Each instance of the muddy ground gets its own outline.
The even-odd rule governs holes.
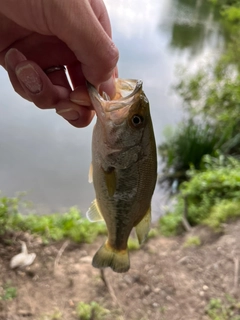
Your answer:
[[[102,319],[121,320],[201,320],[215,319],[222,320],[240,320],[240,288],[239,269],[240,247],[240,221],[224,225],[224,233],[216,235],[207,229],[198,227],[191,233],[200,237],[202,245],[193,247],[185,247],[186,239],[190,234],[171,238],[159,237],[151,239],[139,250],[130,252],[131,268],[127,274],[117,274],[108,269],[102,273],[91,266],[91,258],[104,239],[99,237],[93,244],[79,245],[64,241],[43,246],[40,239],[26,234],[9,235],[7,240],[11,240],[9,246],[1,240],[0,247],[0,300],[0,320],[52,320],[56,319],[73,320],[80,319],[76,311],[76,307],[81,300],[86,303],[97,302],[110,312]],[[9,265],[10,258],[20,251],[19,239],[27,241],[29,252],[35,252],[37,256],[33,264],[24,270],[10,270]],[[6,293],[9,287],[16,288],[17,296],[11,300],[6,300]],[[93,313],[89,320],[99,319],[98,315]],[[215,314],[222,317],[214,318]]]

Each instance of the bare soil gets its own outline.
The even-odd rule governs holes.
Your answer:
[[[105,239],[100,238],[92,244],[78,244],[61,242],[43,245],[40,239],[27,234],[17,234],[6,237],[12,240],[11,245],[6,245],[6,239],[0,243],[0,297],[8,285],[17,288],[17,297],[10,300],[0,300],[0,320],[52,320],[56,319],[73,320],[80,319],[76,312],[76,307],[80,301],[87,303],[95,301],[111,312],[103,319],[146,320],[182,320],[206,320],[211,319],[207,312],[211,299],[221,298],[224,311],[225,302],[232,311],[224,319],[239,319],[240,310],[234,302],[229,307],[229,296],[239,302],[240,296],[239,269],[240,247],[240,221],[224,225],[224,233],[215,235],[212,231],[202,227],[197,227],[189,234],[171,238],[159,237],[149,240],[140,250],[130,252],[131,268],[129,272],[124,274],[117,274],[106,268],[103,273],[91,266],[91,259],[98,248]],[[11,270],[9,266],[10,259],[20,251],[19,239],[26,241],[30,252],[35,252],[37,256],[33,264],[23,270]],[[202,245],[193,247],[184,247],[186,238],[195,234],[200,237]],[[98,319],[97,315],[92,314],[91,320]]]

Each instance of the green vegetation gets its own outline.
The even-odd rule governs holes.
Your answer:
[[[220,225],[230,219],[235,219],[240,217],[240,201],[236,201],[222,200],[220,203],[212,207],[210,211],[209,216],[202,222],[205,224],[211,227],[216,230],[217,230],[222,226]]]
[[[64,319],[62,318],[62,314],[57,308],[53,313],[49,314],[44,314],[40,316],[39,320],[60,320]]]
[[[160,230],[162,234],[167,235],[177,234],[183,230],[182,220],[185,215],[190,225],[205,224],[216,230],[220,229],[223,223],[231,219],[240,217],[240,161],[240,123],[239,119],[240,97],[240,0],[210,0],[221,14],[221,21],[222,29],[228,36],[228,41],[219,58],[191,74],[185,70],[179,70],[179,81],[175,89],[182,99],[186,117],[174,132],[167,133],[165,141],[159,146],[159,153],[162,159],[163,167],[163,174],[158,183],[168,182],[172,187],[171,191],[178,191],[175,204],[172,210],[160,220]]]
[[[109,314],[110,311],[109,310],[104,308],[96,302],[95,303],[94,301],[89,304],[83,302],[79,302],[76,309],[77,315],[78,316],[80,320],[103,320],[107,314]]]
[[[203,167],[202,171],[190,170],[188,173],[190,180],[183,183],[180,187],[180,192],[176,197],[176,203],[172,212],[171,212],[160,219],[160,230],[162,234],[167,236],[176,234],[183,230],[182,225],[182,221],[183,213],[187,211],[187,219],[192,226],[199,224],[204,224],[216,229],[218,229],[222,224],[230,219],[235,218],[240,216],[239,204],[240,206],[240,162],[230,157],[227,158],[221,157],[219,159],[208,157],[203,158]]]
[[[207,306],[207,307],[206,311],[211,320],[240,320],[240,314],[239,316],[240,308],[240,303],[235,300],[235,299],[228,295],[227,295],[223,302],[223,300],[222,299],[216,298],[212,298]]]
[[[15,230],[21,230],[40,235],[45,241],[52,240],[56,241],[64,238],[68,238],[76,242],[84,242],[91,243],[98,235],[102,234],[106,234],[106,228],[104,223],[97,223],[95,224],[90,222],[86,219],[82,217],[78,209],[76,208],[72,208],[67,212],[63,214],[40,215],[42,216],[35,215],[31,215],[23,216],[19,214],[12,216],[9,220],[9,225]]]
[[[48,243],[50,241],[58,241],[65,238],[70,239],[75,242],[81,242],[92,243],[98,235],[107,235],[107,230],[104,222],[93,223],[81,216],[80,212],[76,207],[70,208],[68,212],[62,214],[58,213],[47,215],[38,215],[34,214],[22,215],[19,211],[22,206],[24,206],[24,200],[20,197],[11,198],[3,196],[4,197],[0,197],[0,235],[3,235],[9,231],[23,231],[38,235],[41,237],[44,243]],[[137,238],[134,237],[130,237],[128,242],[129,250],[136,250],[140,248]],[[150,230],[148,238],[154,237],[159,234],[157,228]],[[4,236],[4,243],[11,241]]]
[[[164,174],[160,181],[167,180],[171,185],[176,178],[180,184],[183,181],[187,180],[187,171],[192,166],[196,169],[201,169],[201,159],[205,154],[214,155],[219,148],[226,142],[227,134],[224,132],[220,133],[216,128],[209,124],[198,123],[192,119],[187,122],[181,123],[175,132],[168,131],[166,134],[166,141],[159,146],[159,153],[165,166],[164,170]]]
[[[7,226],[9,222],[9,217],[12,216],[17,215],[19,207],[19,201],[20,201],[19,197],[9,198],[4,196],[0,198],[0,235],[5,233]]]
[[[65,238],[69,238],[76,242],[92,242],[99,235],[106,234],[106,228],[104,223],[90,223],[87,219],[83,218],[77,208],[72,208],[67,212],[63,214],[39,215],[32,214],[26,215],[21,215],[18,210],[21,200],[18,198],[11,198],[4,197],[0,198],[1,218],[1,232],[3,233],[10,230],[20,230],[29,232],[41,236],[45,242],[52,240],[59,240]]]
[[[15,286],[14,288],[11,284],[11,282],[7,282],[3,287],[3,292],[1,296],[0,294],[0,300],[10,300],[14,299],[17,295],[17,290]]]
[[[177,214],[174,212],[170,212],[160,218],[159,222],[159,226],[160,234],[161,234],[167,237],[176,235],[183,231],[182,220],[182,212],[181,214]]]
[[[197,236],[189,236],[184,243],[184,247],[192,247],[199,246],[201,245],[201,241],[199,237]]]
[[[19,231],[17,230],[26,231],[41,236],[44,242],[54,240],[56,241],[64,238],[68,238],[76,242],[85,242],[89,243],[95,240],[98,235],[106,234],[106,228],[104,223],[90,223],[87,219],[82,217],[80,211],[74,207],[64,214],[38,215],[33,214],[23,215],[20,212],[21,208],[26,206],[26,202],[24,202],[21,196],[11,198],[3,196],[0,199],[0,235],[4,234],[9,231]]]

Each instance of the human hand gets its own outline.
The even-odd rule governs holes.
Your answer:
[[[57,113],[61,115],[73,125],[77,127],[84,127],[90,123],[94,114],[86,88],[85,81],[87,80],[99,89],[107,92],[109,96],[113,96],[115,92],[113,78],[118,58],[118,51],[111,39],[111,28],[109,18],[103,0],[1,0],[0,7],[0,63],[7,71],[12,85],[16,92],[24,98],[31,101],[41,109],[55,108]],[[73,88],[71,88],[64,70],[57,71],[46,74],[43,70],[60,65],[66,65]]]

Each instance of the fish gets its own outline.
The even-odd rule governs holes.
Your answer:
[[[142,80],[115,78],[116,96],[111,100],[104,91],[101,95],[93,85],[87,83],[88,92],[97,117],[92,136],[92,161],[89,172],[89,182],[93,182],[96,198],[92,203],[86,214],[89,221],[105,221],[108,233],[108,239],[95,254],[92,261],[93,267],[102,269],[109,267],[115,272],[120,273],[127,272],[130,267],[130,261],[127,245],[128,239],[134,227],[140,244],[146,240],[151,225],[151,200],[155,187],[157,175],[157,159],[156,146],[148,99],[142,89]]]

